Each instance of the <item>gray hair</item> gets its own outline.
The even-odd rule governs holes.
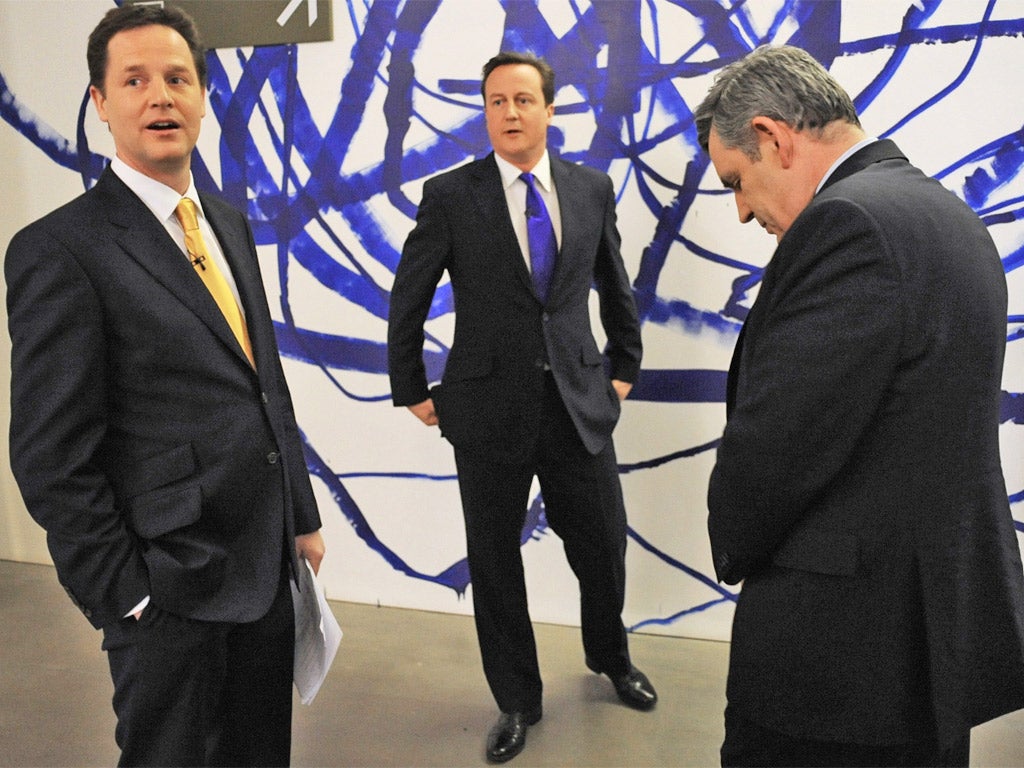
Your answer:
[[[712,125],[726,148],[738,148],[752,161],[760,158],[758,139],[751,122],[755,117],[762,116],[784,123],[798,131],[806,129],[820,136],[830,123],[839,120],[859,127],[860,123],[851,99],[847,93],[819,62],[804,50],[791,46],[764,46],[757,48],[742,59],[728,65],[719,72],[712,87],[694,114],[700,144],[706,152]]]

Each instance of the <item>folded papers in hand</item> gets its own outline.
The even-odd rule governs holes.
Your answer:
[[[294,682],[302,703],[306,705],[311,704],[326,677],[335,656],[343,633],[326,600],[324,590],[308,562],[304,558],[301,563],[299,588],[291,582],[295,619],[295,637]]]

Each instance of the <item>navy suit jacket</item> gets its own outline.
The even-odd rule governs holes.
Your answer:
[[[230,264],[245,311],[257,367],[254,371],[200,277],[151,211],[108,169],[93,189],[18,233],[10,242],[5,263],[12,356],[11,464],[28,509],[45,531],[60,581],[96,628],[120,619],[148,594],[156,607],[190,618],[244,623],[263,616],[277,591],[283,558],[295,559],[293,537],[320,527],[250,230],[242,214],[214,197],[201,195],[203,207]]]
[[[620,253],[612,183],[605,173],[551,157],[551,167],[561,213],[562,240],[546,304],[540,302],[513,229],[497,163],[493,154],[426,181],[414,228],[404,246],[391,297],[388,340],[390,375],[394,405],[412,405],[433,397],[442,432],[455,446],[480,451],[502,460],[519,460],[530,450],[540,427],[545,365],[550,368],[567,409],[586,448],[595,455],[606,445],[619,418],[620,405],[610,379],[634,382],[639,374],[642,349],[637,310]],[[430,391],[423,361],[424,325],[443,272],[448,271],[455,300],[455,331],[441,384]],[[593,287],[598,291],[601,321],[608,341],[603,354],[597,347],[591,326],[588,301]]]
[[[783,236],[769,264],[736,349],[729,382],[728,419],[709,486],[709,530],[717,576],[730,584],[745,580],[735,613],[727,698],[747,717],[769,728],[800,737],[866,744],[897,744],[938,734],[948,744],[974,725],[1024,705],[1024,577],[1001,469],[998,430],[1008,294],[1000,258],[984,224],[961,200],[913,167],[890,140],[865,146],[841,166]]]

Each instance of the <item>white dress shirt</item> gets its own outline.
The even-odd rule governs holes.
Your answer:
[[[187,257],[184,231],[175,213],[175,209],[182,197],[188,197],[196,203],[198,222],[203,240],[211,257],[220,269],[244,317],[245,313],[233,275],[219,243],[205,214],[191,172],[189,178],[189,186],[184,195],[144,174],[130,167],[116,156],[110,163],[111,170],[137,195],[163,226],[178,245],[183,255]]]
[[[530,269],[530,259],[526,211],[526,200],[527,184],[518,177],[524,172],[495,154],[503,185],[506,201],[513,227],[528,269]],[[535,180],[535,187],[542,198],[551,219],[557,243],[560,251],[562,239],[559,202],[552,178],[549,156],[546,150],[531,172]]]

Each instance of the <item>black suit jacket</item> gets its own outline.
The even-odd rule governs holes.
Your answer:
[[[998,433],[1001,375],[1006,329],[1007,290],[1000,258],[983,223],[963,202],[908,163],[892,141],[881,141],[865,147],[845,162],[796,220],[777,246],[737,347],[730,377],[728,419],[709,487],[709,529],[716,571],[729,584],[745,579],[735,615],[727,697],[743,714],[765,726],[797,736],[865,744],[900,743],[937,733],[947,742],[979,723],[1024,705],[1024,578],[1001,470]]]
[[[28,510],[45,530],[59,580],[96,627],[119,620],[148,593],[156,607],[194,619],[243,622],[262,617],[277,590],[283,557],[294,559],[293,536],[320,528],[249,227],[242,214],[214,197],[201,195],[203,207],[229,261],[244,306],[258,371],[253,370],[200,277],[151,211],[108,169],[93,189],[18,233],[9,244],[5,265],[12,358],[11,461]]]
[[[516,460],[529,451],[540,426],[545,364],[549,366],[581,439],[591,453],[597,454],[610,438],[621,408],[610,378],[633,382],[639,374],[642,350],[639,323],[631,288],[620,256],[613,189],[607,174],[552,157],[552,173],[561,211],[562,241],[546,305],[540,303],[513,229],[494,154],[431,179],[425,185],[415,227],[406,241],[391,295],[388,341],[391,385],[394,405],[413,405],[433,396],[443,434],[457,447],[472,448],[502,459]],[[455,298],[455,332],[441,385],[430,392],[423,361],[423,328],[437,285],[447,269]],[[592,286],[597,288],[607,345],[602,355],[592,333],[588,302]]]

